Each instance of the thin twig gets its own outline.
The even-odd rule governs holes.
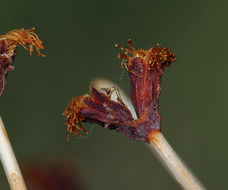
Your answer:
[[[183,189],[188,190],[206,190],[203,186],[190,170],[177,155],[163,135],[160,131],[154,131],[150,137],[150,144],[148,147],[153,150],[153,152],[157,155],[158,159],[162,162],[165,167],[169,172],[174,179],[178,182]],[[94,87],[98,89],[98,90],[105,87],[106,88],[111,88],[115,86],[116,87],[117,86],[113,83],[105,79],[96,79],[93,83]],[[125,103],[128,107],[131,112],[136,116],[135,111],[129,99],[128,98],[121,89],[118,88],[120,92],[122,98]],[[113,100],[116,100],[116,97],[112,97]]]
[[[2,162],[7,178],[10,185],[11,190],[26,190],[26,188],[22,175],[15,156],[13,150],[11,146],[10,141],[5,128],[2,120],[0,116],[0,158]]]

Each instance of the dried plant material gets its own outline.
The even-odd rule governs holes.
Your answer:
[[[166,67],[176,60],[176,56],[168,48],[160,47],[158,44],[147,50],[139,49],[137,50],[133,45],[131,40],[128,40],[130,48],[121,47],[116,43],[116,47],[120,48],[123,52],[118,57],[122,60],[121,67],[127,70],[129,74],[131,86],[131,100],[138,119],[133,118],[132,114],[123,101],[117,89],[102,88],[98,91],[90,86],[90,93],[79,97],[73,98],[71,102],[63,114],[66,115],[66,122],[69,134],[74,131],[75,134],[78,134],[78,130],[83,131],[81,123],[82,122],[96,123],[107,129],[114,129],[122,133],[132,139],[147,142],[170,173],[183,189],[188,190],[205,190],[203,186],[186,166],[171,147],[168,142],[162,134],[160,124],[161,119],[158,108],[159,98],[161,90],[160,84],[162,76]],[[113,100],[111,97],[113,92],[117,92],[117,99]]]
[[[135,109],[138,117],[139,117],[144,113],[147,108],[153,104],[154,107],[158,107],[158,100],[161,90],[160,85],[161,81],[161,77],[166,67],[176,60],[175,54],[171,52],[169,48],[161,47],[157,44],[153,47],[148,50],[138,49],[137,51],[134,47],[131,40],[128,41],[130,48],[120,47],[124,52],[123,54],[119,54],[118,56],[122,61],[122,69],[124,65],[127,70],[128,70],[131,84],[131,99]],[[119,47],[117,44],[116,47]]]
[[[90,93],[83,96],[73,98],[71,102],[63,113],[66,117],[66,122],[68,133],[74,132],[74,134],[79,134],[79,131],[84,131],[81,122],[96,123],[107,129],[115,129],[132,139],[144,141],[149,143],[150,133],[153,131],[160,131],[160,116],[158,110],[158,102],[161,89],[160,87],[161,77],[166,67],[176,60],[175,54],[171,52],[168,48],[160,47],[158,44],[148,50],[138,49],[135,48],[130,40],[127,40],[131,48],[126,48],[115,45],[125,52],[117,57],[124,60],[122,60],[121,67],[126,68],[129,74],[131,85],[131,100],[138,117],[138,119],[134,119],[131,113],[120,97],[117,89],[103,89],[99,91],[94,88],[90,87]],[[111,93],[116,92],[118,96],[117,101],[111,100]]]
[[[33,27],[34,28],[28,30],[20,29],[13,30],[9,32],[4,35],[0,35],[0,96],[1,96],[4,90],[5,86],[5,80],[8,73],[8,72],[13,70],[14,68],[13,64],[15,56],[16,56],[17,50],[18,45],[21,45],[29,52],[31,56],[35,48],[36,51],[38,56],[42,56],[44,57],[46,56],[40,53],[40,49],[43,49],[42,42],[34,32],[35,28]]]
[[[4,35],[0,35],[0,40],[6,40],[7,44],[7,54],[10,55],[14,52],[18,45],[22,45],[26,50],[30,52],[30,54],[31,56],[34,50],[32,49],[35,48],[38,56],[40,56],[40,55],[45,57],[45,55],[41,54],[39,50],[44,48],[42,45],[43,42],[42,42],[34,31],[36,31],[35,30],[34,26],[32,29],[24,30],[23,28],[21,29],[16,29],[9,32]]]
[[[65,122],[68,127],[67,128],[68,133],[69,131],[68,138],[68,142],[69,140],[69,134],[73,132],[75,135],[79,135],[79,136],[83,135],[81,133],[82,131],[87,134],[89,133],[83,128],[81,124],[81,120],[83,120],[83,119],[80,114],[81,100],[83,96],[79,96],[81,97],[73,97],[71,102],[68,105],[64,111],[63,115],[65,115],[67,119],[66,122]]]
[[[63,113],[66,117],[67,132],[72,133],[77,135],[81,135],[80,132],[83,131],[89,133],[82,128],[81,122],[97,123],[107,129],[113,129],[115,128],[121,130],[120,123],[127,121],[133,120],[131,113],[122,101],[120,97],[118,98],[118,102],[111,100],[111,95],[114,91],[110,89],[102,89],[102,92],[97,91],[96,89],[91,86],[90,89],[90,93],[83,96],[78,97],[74,97]]]

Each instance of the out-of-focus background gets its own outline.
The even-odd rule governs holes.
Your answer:
[[[165,72],[162,82],[162,92],[160,100],[160,110],[162,118],[162,131],[178,153],[208,189],[227,189],[228,185],[227,177],[228,159],[228,119],[227,115],[228,99],[227,83],[228,79],[227,47],[228,41],[228,3],[224,1],[182,1],[178,0],[168,1],[103,1],[82,0],[50,1],[13,0],[1,2],[1,28],[0,33],[4,34],[11,29],[36,27],[36,32],[44,43],[45,49],[41,52],[46,54],[47,58],[31,56],[20,46],[15,61],[15,70],[9,73],[4,94],[0,98],[0,114],[5,124],[18,160],[23,170],[35,172],[31,175],[37,176],[36,170],[30,168],[43,166],[43,172],[49,171],[52,163],[61,162],[59,169],[57,164],[50,170],[63,175],[62,168],[69,164],[67,171],[71,170],[78,170],[72,180],[80,184],[81,190],[152,189],[165,189],[174,190],[180,188],[142,142],[130,140],[116,131],[107,131],[99,126],[85,125],[90,132],[89,138],[80,138],[72,136],[70,142],[66,142],[67,133],[62,112],[73,96],[81,95],[88,92],[90,81],[97,77],[104,77],[115,82],[129,94],[129,86],[127,73],[122,71],[117,56],[119,50],[114,47],[115,43],[126,46],[128,38],[132,38],[136,48],[149,48],[159,42],[162,46],[169,47],[177,56],[177,62],[171,65]],[[0,171],[0,189],[9,189],[6,177],[1,166]]]

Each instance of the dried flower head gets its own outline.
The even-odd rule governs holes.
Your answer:
[[[139,119],[134,119],[131,113],[122,100],[117,90],[107,89],[103,89],[99,91],[94,88],[90,87],[90,93],[73,99],[66,109],[63,114],[67,116],[66,121],[67,129],[69,133],[74,132],[74,134],[79,134],[79,131],[85,131],[82,127],[81,122],[97,123],[107,129],[115,129],[120,132],[121,132],[130,138],[143,141],[148,142],[151,132],[160,130],[160,116],[158,110],[158,102],[161,89],[160,87],[161,77],[166,67],[176,60],[175,54],[171,53],[168,48],[160,47],[158,44],[148,50],[138,49],[137,51],[130,40],[128,40],[130,48],[119,47],[119,45],[115,45],[125,52],[117,56],[122,59],[121,68],[126,68],[129,74],[131,85],[131,100]],[[111,95],[114,91],[117,92],[118,97],[117,101],[111,100]]]
[[[42,46],[42,42],[34,32],[35,28],[33,27],[34,28],[28,30],[20,29],[13,30],[9,32],[4,35],[0,35],[0,96],[1,96],[4,90],[5,84],[5,79],[9,71],[13,70],[14,68],[13,64],[15,56],[17,52],[17,49],[18,45],[21,45],[29,52],[31,56],[35,48],[36,51],[38,56],[42,56],[45,57],[45,55],[41,54],[39,50],[45,48]]]

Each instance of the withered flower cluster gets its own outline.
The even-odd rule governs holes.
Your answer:
[[[130,111],[118,95],[117,101],[112,100],[111,97],[113,90],[109,89],[103,89],[99,91],[90,86],[90,93],[85,95],[73,98],[63,113],[66,117],[66,122],[68,134],[68,141],[69,139],[69,134],[73,132],[73,133],[80,136],[84,131],[87,135],[87,131],[82,126],[81,122],[96,123],[107,129],[114,129],[124,134],[128,137],[132,139],[148,142],[151,134],[151,132],[160,130],[160,115],[158,109],[158,101],[159,101],[161,77],[166,67],[176,60],[175,54],[171,52],[169,48],[161,47],[158,44],[147,50],[139,49],[137,50],[133,45],[131,40],[128,40],[130,48],[126,48],[115,45],[125,52],[117,56],[122,59],[121,67],[126,69],[129,74],[131,86],[131,100],[138,118],[134,119]]]
[[[28,30],[20,29],[13,30],[9,32],[4,35],[0,35],[0,96],[1,96],[4,90],[5,86],[5,80],[8,73],[8,72],[13,70],[14,68],[13,64],[15,56],[16,56],[17,50],[18,45],[22,45],[26,50],[30,52],[31,56],[34,50],[33,49],[34,47],[36,51],[38,56],[46,56],[42,54],[41,54],[39,50],[45,48],[42,46],[42,42],[34,32],[35,28],[33,27],[34,28]]]

